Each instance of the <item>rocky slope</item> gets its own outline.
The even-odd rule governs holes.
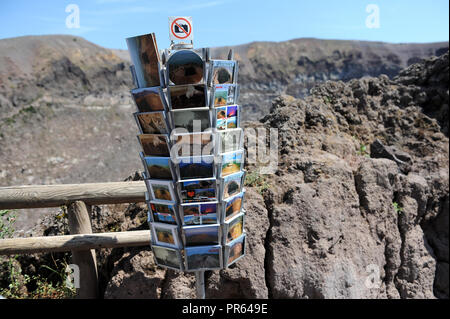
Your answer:
[[[228,270],[207,272],[206,295],[212,298],[448,298],[449,251],[448,247],[449,187],[449,152],[448,127],[441,125],[443,116],[448,118],[448,98],[449,58],[447,53],[438,58],[432,58],[403,70],[394,80],[384,76],[356,79],[348,82],[330,81],[315,87],[307,98],[300,100],[286,94],[274,100],[270,113],[258,122],[247,122],[246,127],[278,128],[278,168],[274,175],[257,176],[258,167],[248,164],[247,168],[253,175],[249,182],[246,201],[248,242],[247,255]],[[149,247],[128,249],[101,250],[99,261],[103,293],[105,298],[190,298],[195,295],[194,276],[155,267]],[[93,222],[96,231],[142,229],[147,228],[145,205],[119,205],[94,209]],[[31,262],[29,258],[22,261],[25,270]],[[59,227],[52,227],[52,233],[58,232]],[[437,106],[436,93],[440,102]]]

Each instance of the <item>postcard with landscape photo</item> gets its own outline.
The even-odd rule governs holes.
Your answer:
[[[199,109],[195,109],[179,110],[174,110],[171,112],[173,119],[173,124],[175,128],[182,128],[190,132],[202,132],[206,130],[211,127],[211,122],[209,110],[208,108],[203,108]]]
[[[155,245],[152,245],[152,249],[156,262],[159,266],[163,266],[179,270],[182,270],[183,266],[180,252],[178,250],[166,247],[159,246]]]
[[[165,110],[164,105],[162,98],[162,92],[160,87],[150,87],[146,88],[135,89],[131,90],[131,94],[140,113],[141,112],[146,112],[163,111]]]
[[[210,178],[208,179],[185,181],[179,182],[179,191],[181,200],[185,203],[192,202],[214,201],[217,199],[216,180],[215,178]]]
[[[164,112],[146,112],[144,113],[134,113],[134,115],[140,128],[143,134],[168,134],[169,130],[167,125]]]
[[[171,224],[177,224],[177,220],[175,208],[175,205],[171,204],[160,203],[155,201],[151,201],[149,204],[153,219],[154,222],[159,222]]]
[[[172,137],[174,142],[171,151],[172,155],[186,157],[191,156],[212,155],[214,151],[214,134],[210,132],[206,132],[202,133],[175,134]]]
[[[220,149],[219,153],[225,153],[239,150],[241,148],[243,139],[243,132],[241,128],[237,128],[218,132]]]
[[[206,98],[206,85],[182,85],[180,86],[172,86],[168,88],[169,99],[171,108],[174,109],[183,109],[203,107],[208,106]]]
[[[140,155],[149,176],[149,178],[156,179],[173,180],[171,164],[171,157],[156,157],[144,156],[141,151]]]
[[[197,246],[214,245],[220,243],[220,225],[216,224],[215,225],[201,226],[184,226],[183,229],[184,240],[187,247],[192,246]]]
[[[243,150],[235,152],[223,154],[221,160],[221,176],[226,176],[241,171],[243,162]]]
[[[172,225],[160,223],[152,223],[151,225],[154,236],[153,237],[157,245],[167,246],[174,248],[178,248],[180,244],[178,238],[177,227],[176,225]]]
[[[145,180],[146,185],[147,183],[147,188],[151,191],[152,199],[155,200],[172,201],[176,201],[173,191],[173,186],[172,182],[161,180]]]
[[[240,213],[243,207],[244,197],[245,191],[242,192],[228,199],[224,202],[224,213],[223,211],[224,220],[227,221],[231,219],[233,217]]]
[[[228,99],[228,95],[229,87],[225,85],[216,85],[214,89],[214,106],[217,107],[223,106],[227,105]]]
[[[197,84],[202,82],[204,77],[204,63],[202,57],[195,52],[190,50],[179,50],[181,51],[176,51],[169,57],[167,61],[166,66],[167,79],[171,81],[167,84],[176,85]]]
[[[177,164],[179,168],[179,176],[181,180],[197,179],[215,177],[214,167],[215,169],[214,160],[214,155],[210,155],[208,156],[202,156],[186,157],[180,158],[179,164]]]
[[[226,259],[227,267],[234,263],[235,262],[240,258],[245,255],[246,245],[246,235],[244,234],[239,237],[228,244],[227,243],[226,250]]]
[[[139,87],[152,87],[160,85],[159,69],[158,65],[160,61],[159,51],[157,46],[155,34],[152,33],[139,36],[127,38],[126,40],[132,63],[134,66],[135,72]]]
[[[212,83],[215,84],[230,84],[234,83],[234,78],[236,63],[236,61],[226,60],[213,60],[212,73]]]
[[[222,267],[222,246],[218,245],[208,246],[189,247],[185,248],[186,264],[186,268],[191,271],[198,270],[217,269]]]
[[[243,181],[245,177],[245,172],[243,171],[239,171],[241,172],[236,173],[226,176],[222,179],[222,185],[223,195],[222,199],[225,199],[237,194],[241,192],[242,191]]]
[[[206,203],[184,204],[181,205],[181,214],[183,221],[183,225],[190,225],[213,224],[217,224],[219,221],[217,213],[218,213],[217,206],[217,202],[215,203]]]
[[[228,243],[232,241],[242,235],[244,230],[244,218],[245,214],[241,213],[232,219],[227,222],[226,223],[226,236],[226,242]]]
[[[137,136],[142,148],[145,156],[153,156],[170,157],[170,153],[168,139],[167,135],[161,134],[142,134]]]

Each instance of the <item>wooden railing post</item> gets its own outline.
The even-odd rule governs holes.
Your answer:
[[[79,267],[80,282],[80,286],[77,290],[77,297],[83,299],[94,299],[98,298],[98,276],[95,249],[85,251],[72,251],[72,257],[73,263]],[[92,229],[90,215],[90,206],[88,207],[83,201],[75,201],[68,206],[68,213],[69,229],[71,234],[92,234]]]

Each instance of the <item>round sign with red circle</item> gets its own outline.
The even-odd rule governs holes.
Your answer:
[[[191,22],[184,18],[180,17],[179,17],[175,19],[174,19],[171,24],[171,35],[173,35],[176,39],[185,40],[183,39],[188,39],[190,36],[192,31],[192,27]]]

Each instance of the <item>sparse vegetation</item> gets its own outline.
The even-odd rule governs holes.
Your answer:
[[[403,207],[400,206],[397,202],[393,202],[393,206],[396,213],[399,214],[402,212],[403,212]]]
[[[66,280],[67,276],[66,272],[67,264],[66,258],[60,259],[52,259],[53,263],[52,267],[45,265],[41,265],[40,269],[51,274],[45,278],[39,274],[35,274],[31,275],[24,273],[18,260],[18,255],[11,256],[6,259],[0,260],[0,268],[3,272],[0,277],[7,283],[7,287],[0,287],[0,295],[6,298],[19,299],[27,298],[36,299],[49,299],[72,298],[75,296],[75,289],[70,287],[66,287]],[[14,225],[16,218],[15,212],[10,210],[0,210],[0,239],[12,238],[14,231]]]
[[[267,181],[265,176],[260,174],[259,173],[259,172],[255,170],[247,175],[245,181],[245,186],[253,187],[257,189],[259,193],[263,193],[262,192],[270,187],[270,185]]]

